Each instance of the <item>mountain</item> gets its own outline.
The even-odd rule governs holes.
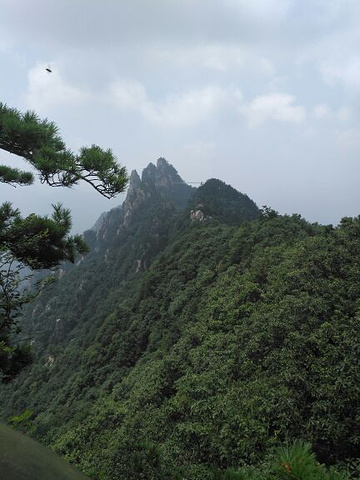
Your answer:
[[[45,288],[23,317],[23,338],[31,337],[34,359],[31,366],[0,392],[1,413],[4,419],[31,411],[22,428],[82,469],[89,478],[107,480],[229,479],[286,478],[288,462],[278,461],[276,473],[270,467],[275,448],[302,441],[310,442],[320,462],[337,467],[306,478],[338,479],[359,478],[358,456],[360,397],[359,334],[358,321],[360,290],[360,218],[343,220],[337,228],[309,223],[299,215],[283,216],[267,207],[260,212],[252,200],[215,178],[195,189],[187,185],[163,158],[149,165],[140,176],[134,171],[124,205],[103,215],[93,228],[84,234],[92,251],[73,266],[64,266],[57,282]]]
[[[221,222],[230,225],[236,226],[246,221],[255,219],[259,214],[259,209],[249,197],[237,191],[232,187],[217,179],[211,179],[197,189],[192,198],[192,218],[197,219],[215,218]]]

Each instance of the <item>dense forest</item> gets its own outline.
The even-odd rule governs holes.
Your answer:
[[[250,198],[215,178],[196,188],[188,186],[163,158],[156,165],[150,164],[140,177],[133,171],[124,205],[107,213],[83,236],[91,251],[74,265],[63,264],[56,277],[24,311],[20,341],[32,343],[32,363],[13,380],[0,388],[1,417],[14,427],[26,432],[75,464],[91,479],[112,480],[150,480],[185,479],[189,480],[284,479],[360,479],[360,337],[359,320],[360,298],[360,218],[344,218],[338,226],[311,224],[299,215],[280,215],[269,207],[258,208]]]

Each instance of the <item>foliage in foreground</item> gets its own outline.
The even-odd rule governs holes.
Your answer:
[[[286,445],[278,448],[268,461],[260,467],[244,467],[236,470],[231,469],[215,474],[214,480],[346,480],[351,478],[349,472],[343,471],[337,471],[333,468],[327,468],[316,460],[316,456],[311,450],[311,445],[301,440],[297,440],[291,445]]]
[[[99,146],[83,147],[78,155],[69,150],[60,136],[56,124],[47,120],[41,120],[34,112],[28,111],[23,113],[0,102],[0,149],[22,157],[38,171],[41,182],[53,186],[69,187],[75,185],[80,181],[84,181],[88,183],[105,197],[111,198],[125,189],[127,182],[126,169],[118,164],[111,150],[102,150]],[[12,185],[31,185],[34,181],[34,175],[28,171],[20,171],[5,165],[0,165],[0,182]]]
[[[14,209],[8,201],[0,205],[0,383],[9,381],[29,362],[30,357],[28,345],[18,345],[14,339],[19,331],[18,317],[22,307],[32,298],[21,286],[31,270],[51,268],[66,260],[73,262],[77,254],[87,253],[87,247],[80,235],[71,236],[71,212],[60,205],[53,205],[53,216],[40,216],[33,213],[24,218],[18,209]],[[106,151],[95,145],[89,148],[83,147],[78,156],[67,149],[54,123],[47,120],[42,120],[33,112],[22,113],[0,102],[0,149],[21,157],[36,169],[42,183],[55,187],[71,187],[81,181],[87,182],[105,197],[111,198],[125,189],[127,182],[126,169],[118,164],[110,149]],[[34,173],[13,168],[7,165],[0,165],[0,184],[28,186],[34,183]]]

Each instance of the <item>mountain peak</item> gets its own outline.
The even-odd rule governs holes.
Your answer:
[[[175,168],[161,156],[154,165],[151,161],[143,171],[141,177],[141,179],[136,170],[132,171],[126,198],[123,204],[124,218],[124,224],[128,225],[132,216],[132,212],[145,202],[161,198],[165,202],[171,201],[176,206],[185,206],[193,190],[190,186],[187,185],[177,172]]]
[[[141,180],[144,183],[148,183],[152,184],[154,181],[157,168],[151,161],[145,169],[144,169],[142,173]]]
[[[232,187],[220,180],[212,178],[207,181],[196,190],[192,198],[192,208],[190,217],[192,221],[197,220],[203,221],[208,218],[213,218],[230,225],[239,225],[245,221],[252,220],[258,217],[260,212],[256,205],[246,194],[242,194]]]
[[[176,170],[171,164],[167,162],[165,158],[161,157],[157,160],[156,167],[152,162],[143,170],[142,174],[141,181],[149,186],[154,187],[157,189],[166,188],[170,188],[177,184],[185,183]]]
[[[133,185],[134,186],[139,185],[141,184],[141,180],[136,170],[134,170],[131,172],[129,185]]]
[[[165,158],[161,157],[159,157],[157,161],[157,168],[170,167],[171,165],[167,162]]]

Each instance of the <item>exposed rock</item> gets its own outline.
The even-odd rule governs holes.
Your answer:
[[[47,366],[52,367],[54,364],[54,360],[55,360],[53,356],[51,355],[49,355],[47,359],[47,363],[46,361]]]
[[[136,170],[133,170],[130,177],[130,181],[128,190],[127,195],[123,204],[123,224],[126,228],[130,224],[132,212],[140,206],[147,197],[149,195],[144,191],[143,184],[144,180],[145,179],[141,180]],[[149,166],[151,165],[155,169],[157,168],[152,164],[150,164],[143,172],[143,177],[146,170],[148,170],[148,172],[145,176],[148,175],[148,178],[144,181],[148,182],[151,177],[151,172],[152,168]]]
[[[205,215],[202,210],[198,209],[196,210],[191,210],[190,213],[190,218],[191,222],[193,222],[197,221],[201,222],[205,219]]]
[[[204,211],[204,205],[202,204],[198,204],[195,208],[190,211],[190,217],[191,223],[196,222],[202,222],[206,220],[211,219],[212,217],[208,215],[205,215]]]
[[[150,163],[143,171],[140,177],[135,169],[131,172],[129,184],[125,199],[122,205],[111,210],[105,214],[102,214],[91,230],[85,232],[85,240],[92,251],[97,253],[106,248],[112,243],[116,237],[120,237],[122,232],[130,228],[133,224],[138,222],[141,215],[141,211],[146,210],[149,204],[157,205],[160,203],[166,208],[185,208],[190,197],[195,189],[186,184],[178,174],[175,168],[168,163],[164,158],[159,158],[156,164]]]

